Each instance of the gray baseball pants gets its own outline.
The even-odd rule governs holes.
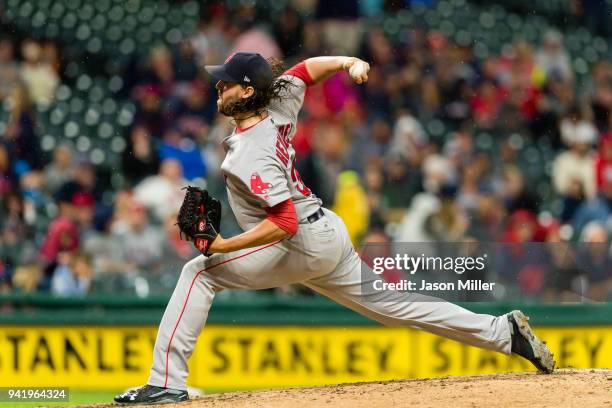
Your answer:
[[[160,323],[154,350],[154,358],[148,384],[163,387],[185,390],[188,373],[188,360],[194,350],[197,339],[206,322],[209,310],[216,292],[225,289],[266,289],[293,283],[301,283],[319,293],[361,314],[388,326],[401,326],[419,329],[475,346],[507,354],[511,353],[511,335],[507,318],[474,313],[451,303],[442,301],[424,301],[415,294],[394,292],[385,299],[385,293],[363,293],[362,285],[381,278],[366,267],[362,270],[362,262],[352,245],[343,221],[332,211],[325,209],[325,216],[313,223],[300,224],[297,235],[276,243],[223,254],[215,254],[210,257],[198,256],[185,265]]]

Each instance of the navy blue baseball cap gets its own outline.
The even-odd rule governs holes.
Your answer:
[[[205,70],[215,79],[240,84],[246,86],[252,86],[256,89],[265,90],[272,84],[274,77],[271,67],[265,58],[258,53],[237,52],[229,56],[225,61],[223,65],[209,65],[205,66]]]

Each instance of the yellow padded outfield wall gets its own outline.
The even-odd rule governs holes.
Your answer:
[[[337,383],[455,375],[462,375],[531,370],[521,359],[481,350],[423,332],[399,328],[371,327],[255,326],[211,326],[206,327],[190,362],[191,370],[189,385],[200,388],[224,390],[317,385]],[[148,377],[156,331],[156,327],[74,327],[3,326],[0,330],[0,386],[61,386],[92,389],[115,389],[143,384]],[[612,367],[612,327],[593,326],[589,327],[547,327],[536,330],[552,348],[560,367]]]

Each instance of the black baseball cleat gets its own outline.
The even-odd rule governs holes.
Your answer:
[[[149,385],[143,385],[145,386],[135,389],[129,390],[115,397],[114,400],[116,403],[138,405],[149,404],[159,404],[176,403],[188,400],[188,393],[184,390],[179,390],[160,387]]]
[[[529,318],[517,309],[507,314],[510,326],[512,337],[512,352],[528,360],[537,367],[540,372],[548,374],[553,372],[555,364],[554,357],[552,353],[545,343],[538,338],[533,332],[528,323]]]

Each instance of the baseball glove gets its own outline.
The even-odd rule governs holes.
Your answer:
[[[220,232],[221,206],[220,201],[209,195],[207,191],[197,187],[189,186],[184,188],[187,190],[185,197],[178,214],[177,223],[181,233],[181,237],[185,237],[188,241],[192,241],[198,250],[206,256],[210,255],[208,252],[210,246]]]

